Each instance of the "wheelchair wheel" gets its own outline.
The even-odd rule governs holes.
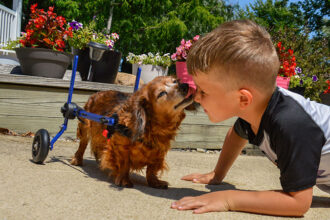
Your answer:
[[[33,140],[32,149],[32,154],[33,162],[37,163],[38,164],[42,164],[43,162],[46,158],[48,154],[50,146],[50,139],[48,131],[44,129],[41,129],[37,131]]]

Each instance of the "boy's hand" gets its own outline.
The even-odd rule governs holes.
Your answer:
[[[219,184],[223,181],[215,177],[215,173],[213,170],[212,172],[204,174],[195,173],[187,175],[181,178],[182,180],[191,181],[194,183],[210,184],[215,185]]]
[[[198,214],[202,214],[202,213],[219,211],[220,212],[227,211],[229,210],[229,206],[228,202],[226,198],[226,192],[222,192],[217,191],[219,192],[214,192],[195,197],[185,197],[178,201],[174,202],[171,204],[171,208],[179,210],[189,210],[194,209],[193,213]]]

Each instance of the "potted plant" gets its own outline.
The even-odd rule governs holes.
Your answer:
[[[78,61],[77,70],[80,74],[83,81],[86,81],[89,73],[90,65],[91,61],[89,55],[89,49],[88,44],[91,40],[93,34],[92,25],[84,25],[74,20],[73,21],[69,23],[69,24],[72,29],[72,36],[68,40],[69,45],[71,46],[71,50],[73,55],[78,55],[79,57]]]
[[[96,24],[95,19],[93,19],[88,25],[84,25],[74,20],[71,22],[69,24],[73,31],[73,34],[71,38],[69,38],[69,43],[72,49],[72,53],[75,55],[79,55],[78,64],[77,70],[81,73],[82,80],[86,80],[90,81],[108,83],[114,83],[115,79],[117,75],[121,57],[121,52],[115,50],[114,48],[115,42],[119,39],[119,35],[117,33],[107,34],[100,32],[95,32]],[[97,59],[95,56],[95,51],[103,51]],[[94,46],[102,50],[93,50]]]
[[[90,81],[106,83],[114,83],[117,75],[120,62],[122,54],[121,52],[114,49],[115,43],[119,38],[119,36],[117,33],[107,34],[99,32],[100,33],[93,33],[91,41],[88,45],[90,49],[90,57],[92,61],[91,63],[92,67],[91,72],[88,79]],[[102,51],[100,58],[96,59],[92,57],[96,54],[92,52],[99,51],[100,48]],[[93,50],[95,47],[97,50]]]
[[[140,66],[141,68],[141,79],[146,83],[158,76],[163,76],[167,75],[168,71],[168,67],[171,65],[171,61],[170,54],[168,53],[161,55],[158,53],[154,54],[149,52],[148,54],[134,55],[136,54],[131,53],[130,52],[126,58],[126,59],[129,63],[133,64],[132,71],[132,75],[136,75],[138,67]]]
[[[186,41],[185,39],[181,39],[181,44],[176,48],[176,52],[171,55],[171,59],[175,62],[176,62],[176,73],[179,80],[184,83],[188,83],[190,88],[194,90],[196,90],[196,86],[193,81],[192,76],[188,74],[186,63],[186,59],[190,49],[194,42],[195,43],[198,39],[201,36],[197,35],[191,40]]]
[[[302,69],[300,67],[296,67],[295,71],[295,75],[293,75],[290,79],[289,90],[297,93],[305,97],[319,102],[321,101],[320,97],[320,93],[325,90],[326,84],[325,80],[321,79],[320,79],[315,75],[304,74],[302,73]]]
[[[288,89],[290,81],[291,76],[295,75],[296,64],[295,59],[294,52],[291,48],[287,49],[283,46],[281,42],[278,42],[277,47],[276,47],[280,62],[280,67],[276,81],[277,85],[283,88]]]
[[[309,75],[302,74],[302,71],[300,67],[297,67],[295,73],[290,79],[289,90],[297,93],[303,96],[306,90],[312,87],[312,84],[318,81],[318,79],[316,75],[311,76]]]
[[[66,41],[72,34],[72,30],[67,25],[65,18],[56,14],[53,7],[49,7],[47,12],[42,9],[37,9],[37,4],[33,4],[30,9],[31,9],[30,19],[25,28],[26,33],[19,39],[20,47],[15,49],[17,56],[21,66],[21,69],[24,74],[47,77],[58,78],[62,78],[71,61],[71,55],[64,52],[66,45]]]

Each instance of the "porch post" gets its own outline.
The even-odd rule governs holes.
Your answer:
[[[13,40],[20,36],[21,28],[22,9],[22,0],[13,0],[13,9],[16,13],[15,19],[14,22],[16,24],[16,28],[15,31],[13,31],[11,38]]]

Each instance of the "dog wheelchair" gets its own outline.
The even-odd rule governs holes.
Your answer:
[[[42,164],[48,155],[49,151],[53,149],[55,143],[65,131],[67,128],[68,121],[76,118],[76,117],[80,120],[82,118],[94,121],[102,124],[107,126],[107,131],[113,131],[117,129],[118,121],[118,116],[115,114],[110,117],[99,115],[92,113],[88,112],[81,108],[76,104],[72,102],[72,97],[74,86],[78,61],[78,56],[75,56],[74,59],[71,78],[69,92],[67,101],[61,108],[61,112],[64,118],[64,123],[60,127],[60,131],[50,140],[49,132],[45,129],[39,129],[36,133],[33,140],[32,147],[32,161],[38,164]],[[93,54],[94,58],[93,60],[100,59],[103,53],[102,48],[94,48]],[[141,73],[141,68],[139,67],[137,71],[135,83],[134,88],[134,92],[138,89]],[[102,54],[97,54],[98,52],[99,50]]]

